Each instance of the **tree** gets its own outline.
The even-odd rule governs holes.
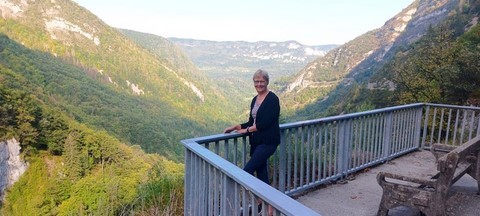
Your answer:
[[[423,102],[429,102],[444,103],[446,100],[451,80],[459,74],[458,69],[453,64],[456,54],[452,50],[452,45],[454,41],[452,32],[446,23],[437,28],[430,27],[425,36],[406,51],[397,53],[394,61],[386,67],[392,71],[391,78],[397,86],[397,92],[400,103]]]
[[[83,166],[82,161],[81,147],[79,146],[79,142],[80,134],[76,131],[71,131],[67,136],[65,140],[64,146],[64,150],[63,154],[65,163],[65,171],[68,178],[73,182],[78,180],[85,175],[84,164]]]
[[[65,140],[68,133],[68,127],[62,117],[53,110],[45,109],[42,113],[42,117],[39,123],[40,134],[39,143],[39,147],[44,149],[48,148],[49,152],[55,155],[61,155],[63,151],[64,145]]]

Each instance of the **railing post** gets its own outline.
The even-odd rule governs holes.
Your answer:
[[[199,170],[201,171],[199,180],[196,180],[201,182],[200,185],[201,189],[200,189],[202,193],[200,197],[201,203],[200,210],[201,214],[207,214],[209,209],[209,198],[211,188],[209,187],[210,183],[210,178],[209,165],[203,160],[202,159],[199,166]]]
[[[201,179],[201,174],[199,165],[201,159],[197,156],[195,154],[195,157],[191,158],[191,172],[190,172],[193,177],[191,179],[190,184],[193,191],[192,195],[194,207],[193,206],[192,213],[193,215],[197,215],[201,214],[201,208],[204,197],[202,197],[202,187],[200,179]]]
[[[416,109],[415,118],[416,120],[415,125],[415,129],[414,142],[415,142],[417,147],[423,149],[423,146],[420,141],[421,125],[422,120],[423,106],[420,107]]]
[[[342,179],[345,176],[348,170],[349,156],[348,156],[350,145],[349,139],[346,138],[349,137],[348,128],[350,126],[351,120],[343,120],[338,122],[338,130],[336,140],[337,140],[338,150],[338,155],[337,162],[338,168],[337,172],[342,175]]]
[[[424,149],[425,145],[427,130],[429,118],[429,113],[430,105],[425,105],[426,107],[426,109],[424,113],[425,115],[424,120],[423,135],[420,148],[423,149]]]
[[[286,134],[285,130],[282,130],[281,133],[281,141],[279,151],[279,181],[278,190],[284,193],[286,189],[286,161],[287,163],[286,156]]]
[[[384,127],[384,131],[383,146],[382,144],[383,148],[382,156],[383,158],[387,158],[390,154],[392,138],[393,122],[393,112],[394,111],[390,112],[386,115],[386,119]]]
[[[191,180],[192,182],[191,171],[191,156],[190,152],[186,147],[185,149],[185,168],[184,187],[184,214],[187,215],[192,215],[191,213],[192,209],[190,205],[193,203],[192,192],[192,188]]]
[[[235,183],[231,178],[226,175],[223,174],[222,183],[223,187],[222,188],[222,199],[223,201],[221,205],[222,213],[222,215],[235,215],[236,207],[236,201],[235,196],[236,196],[234,188],[235,188]]]
[[[353,119],[350,119],[346,120],[344,140],[346,149],[344,154],[345,158],[344,171],[345,174],[348,173],[348,169],[350,168],[350,165],[352,157],[352,150],[353,146],[352,139],[352,125]]]

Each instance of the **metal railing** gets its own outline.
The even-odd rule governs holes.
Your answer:
[[[286,195],[245,172],[237,166],[214,153],[220,153],[220,150],[230,149],[228,142],[221,146],[218,141],[213,141],[213,149],[218,150],[213,152],[206,148],[198,144],[198,142],[202,143],[208,140],[232,140],[238,145],[238,139],[245,141],[245,139],[236,135],[229,135],[225,136],[211,136],[201,140],[186,140],[182,141],[186,147],[185,154],[185,200],[184,215],[254,215],[268,215],[267,206],[271,205],[274,210],[274,215],[319,215]],[[234,153],[231,156],[225,155],[231,159],[239,155]],[[242,148],[246,148],[246,142],[243,141]],[[258,213],[258,207],[262,208],[261,214]],[[245,162],[245,155],[241,161]],[[226,153],[229,151],[222,151]]]
[[[422,147],[427,147],[433,143],[439,143],[458,146],[470,140],[474,137],[480,135],[480,107],[474,107],[433,104],[426,104],[424,116],[425,116],[422,140]]]
[[[248,212],[262,206],[262,215],[267,215],[266,209],[268,205],[273,207],[275,215],[319,215],[289,197],[330,182],[341,180],[358,171],[398,157],[421,148],[428,148],[432,143],[439,142],[455,145],[459,145],[480,133],[480,108],[418,103],[369,111],[286,124],[281,125],[281,142],[275,154],[270,159],[271,187],[245,172],[241,169],[249,158],[248,138],[240,134],[222,134],[186,140],[182,141],[185,147],[185,215],[256,215],[257,211]]]

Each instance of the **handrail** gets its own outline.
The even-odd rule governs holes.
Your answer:
[[[423,104],[426,106],[429,106],[441,108],[460,109],[475,110],[480,110],[480,107],[468,106],[452,105],[442,104],[428,103]]]
[[[301,126],[306,126],[319,123],[321,122],[332,121],[336,121],[348,119],[353,118],[360,117],[382,113],[395,111],[403,109],[414,108],[421,107],[425,105],[424,103],[414,103],[416,104],[411,104],[398,106],[394,107],[390,107],[379,109],[373,110],[354,113],[327,117],[311,120],[302,121],[291,123],[280,124],[281,129],[286,129]]]

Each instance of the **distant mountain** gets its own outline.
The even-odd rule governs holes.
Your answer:
[[[256,42],[232,41],[213,41],[177,38],[167,38],[182,48],[194,63],[206,72],[217,71],[229,74],[233,72],[243,72],[237,70],[244,69],[249,71],[253,68],[257,69],[260,67],[271,68],[272,72],[282,76],[290,74],[297,69],[320,56],[322,56],[328,51],[339,45],[329,45],[309,46],[301,44],[295,41],[275,42],[268,42],[264,41]]]
[[[295,41],[275,42],[262,41],[258,42],[232,41],[213,41],[177,38],[167,38],[171,41],[181,47],[192,61],[208,76],[213,79],[218,80],[219,85],[223,87],[224,91],[229,94],[251,95],[253,89],[250,82],[251,76],[257,69],[262,68],[269,71],[272,81],[276,80],[282,77],[292,75],[303,67],[309,62],[323,55],[328,51],[339,45],[329,45],[309,46],[301,44]]]
[[[375,86],[393,90],[392,82],[374,83],[369,83],[372,76],[379,73],[382,69],[395,55],[399,49],[403,49],[416,42],[426,34],[428,29],[441,23],[450,16],[457,14],[477,3],[479,1],[447,0],[417,0],[388,21],[381,28],[370,31],[341,46],[329,51],[326,55],[311,62],[298,72],[294,77],[277,82],[281,96],[288,113],[290,120],[299,119],[309,119],[332,114],[337,114],[347,111],[358,111],[363,106],[353,106],[348,110],[347,107],[358,93],[358,86]],[[392,104],[392,101],[384,101],[378,105]],[[375,108],[368,105],[367,109]]]

